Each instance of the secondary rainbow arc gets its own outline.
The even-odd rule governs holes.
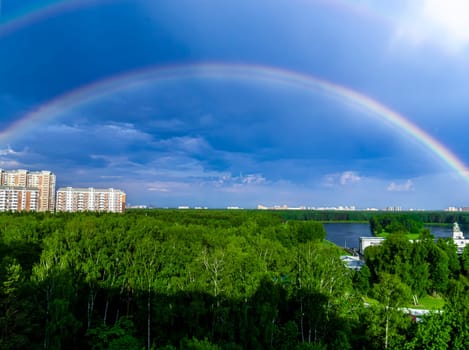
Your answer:
[[[78,9],[106,3],[112,3],[113,0],[45,0],[39,2],[32,6],[27,7],[21,11],[7,16],[0,14],[0,38],[11,33],[41,21],[67,12],[71,12]],[[344,9],[346,11],[353,11],[359,14],[379,18],[384,18],[381,14],[371,11],[371,9],[359,3],[352,3],[341,0],[326,0],[324,4]],[[298,0],[306,3],[309,0]]]
[[[108,2],[111,0],[60,0],[58,1],[43,1],[38,4],[26,8],[19,12],[12,15],[0,17],[0,38],[20,29],[41,21],[64,13],[73,11],[77,9],[86,7],[100,3]]]

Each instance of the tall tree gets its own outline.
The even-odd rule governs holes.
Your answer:
[[[372,294],[380,303],[380,312],[383,316],[384,330],[384,337],[382,345],[384,349],[388,349],[391,338],[397,334],[395,331],[399,326],[398,321],[402,319],[402,311],[398,309],[409,302],[411,294],[409,287],[400,281],[400,279],[395,275],[383,273],[379,277],[379,283],[374,285]]]

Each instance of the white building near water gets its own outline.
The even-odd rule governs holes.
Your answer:
[[[452,238],[457,247],[458,254],[462,254],[463,251],[466,246],[469,245],[469,239],[466,239],[458,224],[459,223],[453,223],[453,231]],[[370,246],[380,245],[384,242],[385,238],[379,237],[359,237],[359,252],[362,256],[366,248]]]
[[[464,249],[469,243],[469,239],[465,239],[463,232],[461,231],[459,226],[458,223],[454,223],[453,228],[453,240],[456,245],[458,250],[458,254],[462,254],[462,253]]]
[[[359,252],[362,256],[363,255],[366,248],[372,246],[380,245],[384,242],[385,238],[381,237],[360,237],[359,240]]]

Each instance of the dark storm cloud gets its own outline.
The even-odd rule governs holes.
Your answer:
[[[161,206],[175,206],[179,204],[221,206],[238,204],[247,207],[264,204],[385,206],[406,203],[417,207],[431,204],[432,208],[463,204],[467,187],[458,175],[453,181],[463,189],[451,197],[451,186],[442,179],[455,174],[418,141],[404,136],[401,130],[391,129],[379,119],[371,119],[338,100],[332,100],[299,88],[284,88],[255,81],[219,81],[193,77],[147,85],[139,89],[123,91],[75,106],[16,138],[0,152],[0,168],[47,168],[56,172],[60,185],[123,187],[133,203],[155,203]],[[277,67],[315,76],[360,92],[403,114],[457,153],[464,160],[469,160],[466,138],[469,83],[468,51],[463,36],[450,40],[451,46],[437,42],[425,31],[432,18],[423,19],[416,4],[410,8],[404,1],[388,7],[377,1],[359,2],[367,11],[354,11],[354,2],[290,1],[241,1],[228,3],[211,0],[167,2],[123,1],[101,3],[45,18],[0,38],[0,128],[4,130],[26,113],[57,96],[97,81],[147,66],[169,66],[189,62],[240,62]],[[451,35],[450,29],[441,28],[437,39]],[[15,11],[33,2],[16,2]],[[408,27],[407,18],[415,18],[415,27]]]

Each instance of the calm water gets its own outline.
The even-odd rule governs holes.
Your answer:
[[[340,246],[345,246],[351,248],[359,248],[359,237],[366,236],[372,236],[370,230],[369,224],[363,223],[325,223],[324,225],[326,232],[326,239]],[[431,226],[427,226],[435,237],[452,237],[452,227]]]

